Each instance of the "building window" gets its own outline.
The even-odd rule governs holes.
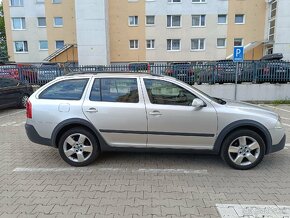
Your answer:
[[[220,14],[218,15],[218,19],[217,23],[220,24],[227,24],[227,15],[223,14]]]
[[[167,39],[167,50],[170,51],[180,51],[180,46],[181,48],[180,44],[180,41],[182,40],[178,39]]]
[[[38,4],[42,4],[46,1],[44,0],[36,0],[36,3]]]
[[[61,4],[61,0],[52,0],[52,3],[55,4]]]
[[[39,43],[39,49],[42,50],[48,50],[48,41],[46,40],[40,40]]]
[[[64,47],[64,41],[62,40],[58,40],[55,42],[56,48],[56,49],[60,49]]]
[[[235,24],[244,24],[245,22],[244,18],[244,14],[236,14],[235,17]]]
[[[192,3],[206,3],[206,0],[192,0]]]
[[[155,47],[155,40],[153,39],[149,39],[151,40],[146,40],[146,48],[149,49],[154,49]]]
[[[129,48],[132,49],[138,49],[139,47],[139,41],[137,40],[130,40],[129,43]]]
[[[146,25],[154,25],[155,23],[155,16],[153,15],[147,15],[146,18]]]
[[[138,16],[129,16],[129,26],[138,26]]]
[[[234,41],[234,46],[243,46],[243,39],[241,38],[235,38]]]
[[[54,17],[54,27],[62,27],[63,25],[63,18],[61,17]]]
[[[192,26],[195,27],[204,27],[205,25],[205,17],[207,16],[203,15],[192,15]]]
[[[28,52],[28,45],[27,41],[16,41],[14,42],[15,52],[18,53],[23,53]]]
[[[180,27],[181,25],[181,15],[167,15],[167,27]]]
[[[197,38],[195,39],[191,39],[191,50],[195,51],[198,50],[205,50],[205,39],[201,38]]]
[[[168,3],[181,3],[181,0],[168,0]]]
[[[26,27],[25,18],[23,17],[19,17],[17,18],[12,18],[12,29],[15,30],[22,30],[26,29]]]
[[[10,6],[17,7],[22,7],[23,5],[23,0],[10,0]]]
[[[46,18],[44,17],[40,17],[36,18],[38,19],[38,27],[46,27]]]
[[[226,38],[217,38],[217,47],[220,48],[225,48],[226,46]]]

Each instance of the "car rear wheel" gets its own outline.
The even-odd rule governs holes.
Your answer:
[[[257,165],[261,162],[265,154],[265,144],[263,140],[260,135],[253,131],[245,129],[241,129],[234,132],[227,136],[222,145],[221,155],[227,164],[233,168],[243,170],[251,169]]]
[[[20,101],[20,105],[19,103],[20,108],[26,108],[27,102],[29,98],[29,96],[25,94],[21,97]]]
[[[58,143],[59,152],[63,160],[67,162],[69,164],[76,167],[85,166],[95,161],[99,155],[100,151],[98,143],[94,135],[89,131],[83,128],[72,128],[63,134],[60,139],[59,144]]]

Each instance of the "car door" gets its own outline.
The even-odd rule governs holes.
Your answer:
[[[83,104],[83,111],[85,115],[99,131],[107,143],[109,145],[115,147],[146,147],[147,137],[147,121],[144,101],[139,83],[140,83],[139,78],[120,78],[116,77],[112,78],[95,78],[91,86]]]
[[[0,100],[1,107],[5,107],[14,106],[18,104],[21,92],[19,89],[18,85],[19,81],[14,79],[6,78],[1,78],[0,87],[0,91],[1,95]]]
[[[213,149],[213,146],[217,130],[217,115],[213,106],[208,102],[202,99],[206,104],[206,106],[198,109],[193,107],[192,104],[193,99],[198,98],[195,94],[177,83],[163,79],[159,79],[143,78],[142,86],[146,93],[145,98],[148,121],[148,141],[147,146],[149,147],[166,148]]]

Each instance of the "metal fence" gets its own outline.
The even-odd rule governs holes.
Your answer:
[[[66,75],[70,75],[75,73],[96,72],[137,72],[171,76],[190,84],[200,84],[204,83],[213,84],[217,83],[221,84],[226,83],[234,83],[236,78],[238,83],[246,82],[259,83],[269,82],[272,83],[285,83],[290,82],[290,62],[278,61],[247,61],[237,64],[231,61],[217,61],[215,62],[173,63],[169,64],[150,64],[152,65],[141,63],[134,63],[134,66],[129,64],[101,66],[63,66],[58,64],[52,65],[21,65],[17,64],[0,66],[0,77],[6,77],[18,79],[26,83],[38,85],[42,85],[50,81],[59,76]]]

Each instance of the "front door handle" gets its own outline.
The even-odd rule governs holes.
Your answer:
[[[93,113],[94,113],[99,111],[95,108],[90,108],[86,110],[86,112]]]
[[[160,111],[155,110],[149,113],[149,114],[153,116],[158,116],[162,115],[160,112]]]

